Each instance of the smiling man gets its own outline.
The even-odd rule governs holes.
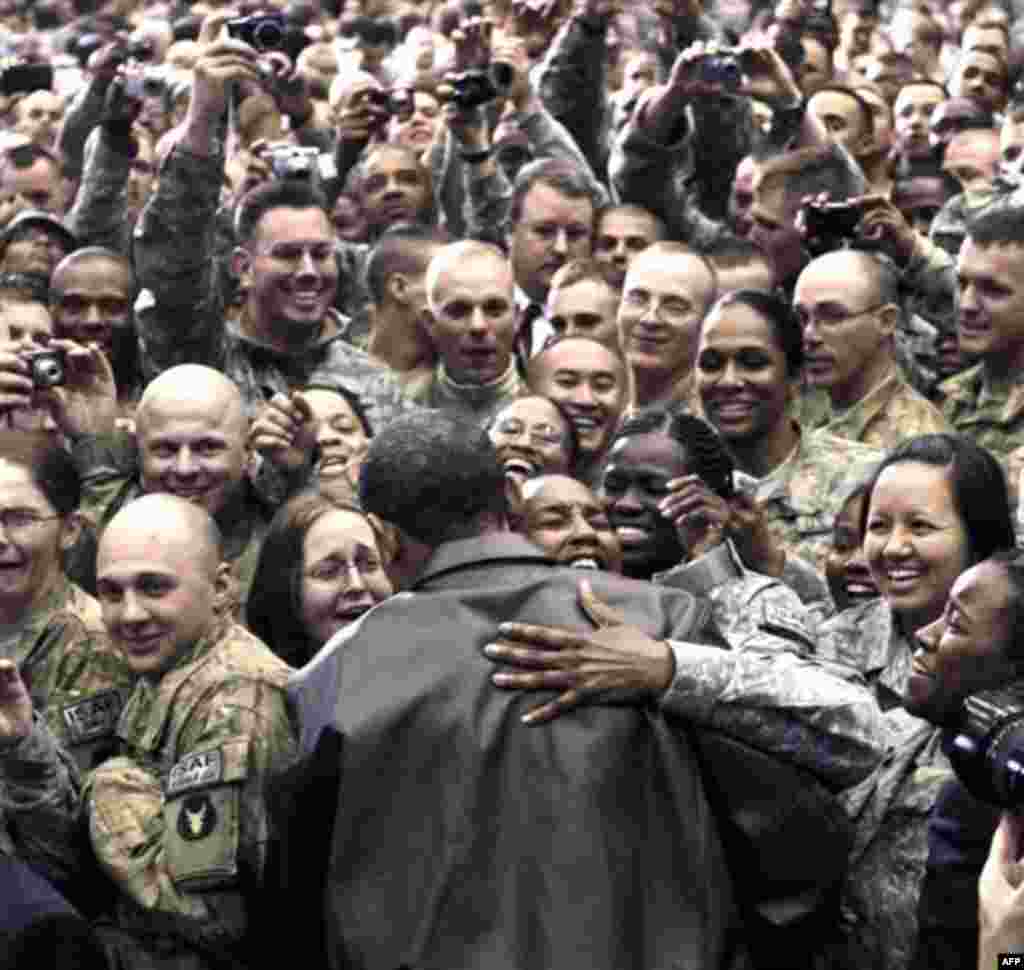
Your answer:
[[[972,438],[1003,460],[1020,444],[1024,425],[1024,274],[1024,212],[1016,206],[998,205],[986,209],[967,224],[967,235],[958,258],[958,337],[961,353],[980,362],[939,385],[943,396],[943,414],[954,430]]]
[[[215,934],[217,951],[246,963],[252,893],[261,882],[268,849],[268,824],[265,796],[267,778],[284,771],[295,755],[295,727],[287,709],[284,690],[289,670],[262,642],[220,612],[231,587],[215,524],[202,508],[170,495],[150,495],[128,505],[113,518],[101,538],[98,557],[98,592],[105,624],[111,640],[139,680],[127,702],[119,728],[127,753],[104,762],[91,776],[84,797],[90,839],[97,860],[118,891],[114,917],[102,935],[114,951],[133,955],[157,946],[161,955],[171,952],[186,965],[200,965],[205,933]]]
[[[272,513],[257,496],[246,473],[251,455],[247,446],[248,423],[238,388],[223,374],[201,365],[182,365],[167,371],[146,387],[136,413],[136,449],[113,449],[101,459],[100,450],[84,443],[78,453],[86,484],[84,505],[96,525],[103,527],[126,503],[142,494],[167,493],[202,508],[215,519],[224,536],[224,556],[231,564],[243,601],[252,577],[259,545]]]
[[[633,405],[637,407],[689,400],[693,391],[692,370],[696,355],[702,319],[716,297],[716,273],[708,260],[681,243],[659,241],[634,259],[626,276],[618,318],[620,341],[633,377]]]
[[[358,396],[371,421],[379,428],[404,409],[400,388],[387,367],[351,345],[344,337],[345,321],[333,308],[341,283],[344,294],[355,278],[357,255],[337,245],[323,197],[301,179],[276,180],[247,194],[235,212],[235,248],[230,268],[246,298],[237,322],[229,320],[229,304],[235,288],[226,278],[214,248],[224,166],[222,123],[232,82],[259,81],[257,51],[238,40],[220,40],[206,47],[196,63],[189,110],[179,138],[162,163],[158,187],[139,219],[133,238],[133,259],[139,287],[151,291],[149,305],[136,316],[147,373],[154,374],[180,363],[199,363],[218,368],[238,384],[250,417],[271,395],[300,389],[313,377],[337,383]]]
[[[831,406],[816,425],[837,435],[887,450],[909,436],[950,430],[938,409],[912,388],[900,374],[894,356],[893,335],[901,314],[898,277],[895,269],[870,252],[845,249],[814,259],[799,276],[794,293],[794,309],[803,329],[805,378],[809,386],[826,390]]]

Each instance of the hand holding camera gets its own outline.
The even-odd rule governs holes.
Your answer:
[[[6,414],[14,427],[26,427],[25,417],[47,412],[66,435],[73,437],[107,433],[113,430],[116,413],[116,387],[110,363],[97,345],[84,346],[68,340],[53,340],[45,346],[28,349],[19,344],[8,344],[0,348],[0,414]]]

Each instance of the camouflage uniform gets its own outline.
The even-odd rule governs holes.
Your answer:
[[[833,522],[843,498],[854,484],[866,477],[881,458],[882,454],[862,444],[821,431],[810,433],[802,431],[795,451],[768,475],[758,480],[741,472],[737,473],[737,482],[763,506],[767,523],[786,551],[802,556],[823,572],[825,558],[830,548]]]
[[[886,452],[908,438],[922,434],[943,433],[951,430],[938,408],[911,387],[895,370],[890,376],[850,408],[840,411],[830,408],[815,425],[830,434],[856,441]]]
[[[907,680],[910,674],[912,655],[915,649],[898,628],[890,605],[884,599],[880,598],[850,607],[819,626],[817,632],[818,647],[817,654],[821,658],[845,665],[860,672],[874,689],[879,704],[885,711],[902,704]]]
[[[160,173],[159,188],[141,214],[133,239],[133,253],[139,286],[150,290],[149,302],[136,314],[146,374],[149,378],[171,366],[183,363],[202,363],[221,370],[237,383],[251,416],[274,394],[300,388],[312,381],[336,383],[358,396],[374,428],[381,428],[406,408],[398,384],[386,366],[348,343],[344,336],[346,323],[333,311],[325,320],[324,335],[295,354],[283,353],[244,336],[240,330],[226,323],[227,287],[215,259],[217,210],[223,173],[223,157],[199,157],[178,146],[171,151]],[[352,286],[360,277],[359,256],[367,249],[338,246],[339,287]]]
[[[117,726],[123,754],[105,762],[90,776],[83,796],[93,848],[101,866],[119,888],[116,924],[145,948],[151,944],[172,948],[175,940],[193,957],[209,949],[236,953],[248,928],[245,890],[261,882],[270,837],[265,798],[267,779],[287,769],[295,755],[295,730],[286,707],[284,690],[290,670],[261,641],[239,626],[219,621],[157,681],[139,679]],[[202,966],[184,959],[171,966]]]
[[[99,607],[95,600],[64,578],[44,601],[34,607],[11,638],[0,641],[0,655],[15,660],[30,690],[34,708],[45,716],[49,729],[73,756],[82,770],[92,767],[110,747],[118,716],[134,679],[122,656],[110,645],[102,625]]]
[[[114,147],[101,125],[96,125],[86,142],[84,171],[74,204],[67,216],[67,224],[81,246],[102,246],[126,255],[130,252],[131,238],[134,221],[127,218],[127,186],[133,158]]]
[[[859,678],[844,668],[778,648],[778,639],[767,651],[751,645],[741,652],[688,643],[668,641],[674,655],[675,673],[671,685],[660,700],[661,709],[742,740],[757,749],[806,769],[832,790],[840,790],[863,780],[875,769],[885,748],[886,734],[881,712]]]
[[[746,568],[730,542],[723,542],[698,559],[653,576],[651,581],[685,590],[710,600],[714,624],[733,650],[741,651],[750,648],[764,651],[781,650],[804,654],[813,653],[815,646],[813,625],[797,593],[784,582]]]
[[[482,425],[486,424],[507,404],[519,395],[524,385],[513,363],[498,380],[485,385],[461,385],[450,379],[442,363],[429,371],[414,373],[404,384],[406,396],[416,404],[429,408],[442,410]]]
[[[62,883],[74,874],[79,863],[74,847],[74,835],[77,823],[79,800],[78,774],[72,761],[59,747],[40,716],[36,713],[31,733],[10,748],[0,750],[0,853],[16,857],[39,871],[52,882]]]
[[[1024,444],[1024,386],[1019,377],[1007,381],[991,382],[982,362],[949,378],[938,387],[943,397],[942,408],[944,416],[956,432],[966,435],[992,452],[1000,461],[1005,462],[1011,452]]]
[[[940,745],[942,731],[895,708],[885,716],[892,740],[883,761],[867,780],[839,796],[856,825],[856,836],[841,900],[841,918],[837,938],[822,948],[814,970],[906,970],[914,953],[917,934],[917,906],[928,855],[927,832],[929,815],[943,785],[954,776]]]

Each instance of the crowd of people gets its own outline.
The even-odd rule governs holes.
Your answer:
[[[335,0],[0,0],[0,970],[248,970],[295,958],[315,970],[669,970],[990,970],[1024,949],[1024,828],[1015,777],[1024,756],[1024,478],[1024,4],[1010,0]]]

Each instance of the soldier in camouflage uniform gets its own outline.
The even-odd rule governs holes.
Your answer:
[[[830,407],[810,427],[822,427],[832,433],[885,451],[911,435],[949,431],[938,409],[909,385],[900,372],[894,357],[894,335],[901,315],[899,281],[895,268],[872,253],[847,249],[817,257],[800,273],[794,293],[794,308],[803,328],[805,356],[805,377],[810,386],[826,390]]]
[[[199,504],[215,518],[223,538],[225,559],[229,562],[239,591],[234,603],[236,614],[248,591],[263,535],[273,512],[249,476],[248,425],[238,388],[221,373],[199,365],[181,365],[165,372],[146,386],[136,414],[136,442],[124,448],[118,440],[85,442],[75,448],[85,483],[83,509],[97,529],[102,529],[125,504],[144,493],[167,492]]]
[[[118,723],[121,754],[105,762],[89,778],[83,797],[93,849],[101,867],[120,890],[114,924],[106,938],[127,967],[204,968],[211,960],[243,960],[254,892],[260,887],[270,836],[265,800],[267,779],[287,768],[295,754],[295,729],[286,708],[284,690],[290,669],[251,634],[219,616],[217,605],[229,589],[212,520],[200,509],[173,496],[155,495],[141,498],[118,513],[101,539],[98,563],[99,595],[109,635],[139,678]]]
[[[246,298],[237,326],[226,322],[226,288],[213,256],[216,234],[216,216],[224,170],[222,122],[231,81],[259,82],[256,51],[239,41],[222,40],[207,46],[195,66],[191,105],[183,133],[163,164],[158,188],[140,217],[132,249],[139,285],[149,290],[152,298],[136,315],[147,378],[176,363],[195,362],[220,369],[239,385],[249,415],[274,394],[302,387],[312,379],[336,382],[358,396],[374,427],[382,427],[405,407],[398,385],[386,367],[345,340],[346,322],[332,307],[340,281],[356,280],[352,265],[341,265],[332,228],[320,197],[304,180],[284,179],[253,191],[237,214],[232,269]]]
[[[60,553],[67,550],[78,535],[78,500],[82,485],[71,458],[61,448],[7,434],[0,443],[0,503],[3,531],[0,541],[0,560],[8,570],[0,600],[4,625],[0,637],[0,657],[14,661],[29,684],[34,706],[83,769],[90,768],[112,737],[116,719],[133,678],[123,660],[108,646],[97,602],[67,578],[61,567]],[[19,565],[25,568],[24,580],[19,580]]]
[[[953,429],[972,438],[1005,462],[1011,452],[1024,444],[1024,329],[1021,324],[1024,312],[1024,210],[1019,206],[1005,204],[989,207],[967,225],[967,236],[958,259],[960,282],[958,336],[961,352],[980,360],[977,364],[943,382],[939,389],[943,397],[943,413]]]

